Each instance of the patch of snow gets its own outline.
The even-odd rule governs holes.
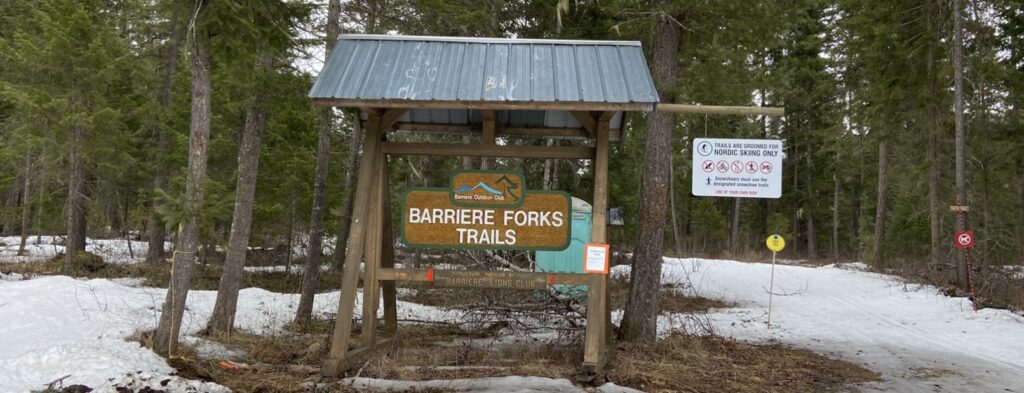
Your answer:
[[[17,256],[21,238],[17,236],[0,237],[0,263],[21,263],[43,261],[64,252],[64,237],[54,236],[31,236],[27,238],[24,256]],[[98,239],[86,238],[86,251],[93,253],[101,257],[108,263],[135,263],[143,261],[148,250],[148,242],[140,241],[130,241],[123,239]],[[170,250],[174,245],[169,242],[165,242],[165,250]]]
[[[780,265],[775,267],[775,281],[771,329],[766,326],[770,264],[718,260],[665,258],[661,283],[679,284],[692,294],[738,304],[737,308],[714,310],[694,316],[668,315],[659,317],[659,333],[666,334],[674,329],[699,329],[701,325],[709,325],[717,334],[754,342],[780,342],[835,356],[857,363],[882,374],[884,382],[869,384],[864,388],[906,392],[963,391],[1001,391],[1024,387],[1024,318],[1006,310],[984,309],[974,313],[969,299],[946,296],[934,287],[908,284],[895,277],[836,266],[810,267]],[[921,379],[920,369],[955,371]],[[629,266],[617,266],[612,274],[629,275]],[[621,319],[620,311],[612,318]]]
[[[156,374],[168,374],[173,372],[164,359],[137,343],[124,340],[137,332],[155,329],[166,290],[159,288],[137,288],[107,279],[79,280],[64,276],[45,276],[23,281],[0,281],[0,392],[24,392],[41,388],[42,384],[70,374],[64,385],[81,384],[96,388],[111,386],[109,378],[138,371]],[[267,335],[287,334],[282,328],[293,318],[299,295],[276,293],[257,288],[240,290],[235,327],[258,334]],[[182,335],[193,335],[204,327],[211,314],[216,295],[216,291],[190,291],[182,328]],[[458,321],[463,314],[459,311],[451,311],[407,302],[398,301],[398,318],[426,321]],[[314,304],[314,313],[321,317],[331,316],[337,311],[338,292],[317,294]],[[358,295],[355,313],[361,315],[362,296]]]
[[[589,391],[577,386],[567,379],[557,379],[541,377],[508,376],[502,377],[442,380],[416,381],[405,381],[355,377],[343,379],[342,383],[353,388],[362,390],[395,392],[412,391],[425,391],[435,389],[442,389],[446,391],[486,393],[585,393]],[[632,393],[641,391],[622,387],[609,383],[597,388],[596,392],[613,393]]]
[[[181,341],[190,345],[195,351],[198,356],[205,359],[224,360],[237,360],[246,355],[245,351],[230,349],[220,343],[199,337],[193,336],[185,336]]]
[[[290,272],[292,274],[303,274],[305,270],[305,264],[293,264],[289,269],[287,265],[264,266],[244,266],[244,271],[253,273],[258,272],[266,272],[270,273],[281,272]],[[321,271],[328,271],[332,269],[332,266],[328,265],[321,265]]]
[[[150,389],[170,392],[199,393],[231,393],[231,390],[216,383],[190,380],[164,374],[156,374],[148,372],[137,372],[128,374],[116,379],[111,379],[107,385],[92,391],[99,393],[119,393],[126,390],[132,392],[146,391]]]
[[[24,275],[15,272],[9,273],[4,273],[0,272],[0,281],[20,281],[25,279]]]

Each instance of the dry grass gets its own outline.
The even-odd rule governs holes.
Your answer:
[[[691,296],[687,296],[680,291],[670,287],[665,287],[659,293],[658,305],[659,309],[659,313],[690,313],[706,311],[712,309],[733,307],[729,303],[707,298]],[[629,287],[629,283],[625,280],[613,279],[609,288],[611,296],[610,308],[614,309],[624,309],[628,297]]]
[[[756,346],[723,339],[675,335],[651,344],[622,344],[616,350],[606,379],[618,384],[652,392],[717,392],[732,391],[755,392],[783,391],[788,392],[815,392],[840,390],[850,384],[879,380],[879,376],[854,364],[779,345]],[[401,325],[396,341],[370,354],[349,373],[365,377],[401,380],[422,380],[495,377],[513,375],[573,379],[582,351],[578,336],[572,335],[553,343],[529,340],[513,343],[493,341],[495,333],[490,329],[465,330],[453,325]],[[184,351],[170,361],[183,377],[213,381],[238,391],[253,392],[305,392],[301,384],[319,382],[318,367],[323,363],[330,324],[322,321],[307,334],[269,337],[237,333],[229,337],[209,337],[230,348],[243,350],[248,354],[237,363],[243,367],[235,371],[218,365],[216,359],[199,359],[192,351]],[[337,392],[352,389],[337,383],[324,386],[324,391]]]
[[[623,345],[616,353],[615,366],[610,372],[609,379],[619,384],[651,392],[818,392],[839,390],[845,385],[879,380],[878,374],[851,363],[832,359],[804,350],[794,349],[779,345],[756,346],[719,338],[674,335],[655,343]]]

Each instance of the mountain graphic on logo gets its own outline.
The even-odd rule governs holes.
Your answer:
[[[453,191],[455,193],[462,193],[471,192],[479,188],[483,188],[487,192],[493,195],[502,195],[503,193],[489,186],[482,181],[473,187],[463,186]]]

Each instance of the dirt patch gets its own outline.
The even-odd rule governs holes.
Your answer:
[[[707,298],[685,295],[682,289],[669,286],[665,286],[659,293],[658,305],[659,307],[659,313],[690,313],[707,311],[711,309],[733,307],[729,303]],[[627,280],[612,279],[609,288],[611,299],[610,305],[613,309],[624,309],[627,301],[629,289],[629,284]]]

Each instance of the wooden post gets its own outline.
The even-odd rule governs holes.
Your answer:
[[[368,233],[365,245],[365,260],[363,282],[363,302],[362,315],[361,348],[372,349],[376,343],[377,312],[379,307],[380,289],[376,274],[381,262],[382,241],[382,222],[383,176],[382,164],[385,160],[380,154],[375,163],[375,183],[372,192],[374,196],[369,211],[370,217],[367,223]]]
[[[608,323],[607,296],[608,276],[595,274],[589,277],[587,307],[587,319],[584,351],[583,372],[589,374],[596,374],[605,366],[609,334]],[[594,180],[594,191],[592,207],[592,234],[591,241],[595,243],[607,243],[606,233],[608,181],[608,122],[610,118],[605,112],[599,121],[596,134],[596,148],[593,162]]]
[[[374,185],[381,130],[380,113],[371,112],[365,132],[363,154],[360,160],[358,182],[356,187],[352,218],[352,225],[347,240],[346,263],[344,269],[336,322],[327,359],[321,371],[324,376],[336,377],[349,367],[345,358],[351,334],[352,317],[359,276],[360,261],[363,255],[367,221],[369,214],[370,195]]]
[[[382,238],[380,256],[380,267],[390,269],[394,267],[394,239],[392,230],[389,173],[386,154],[381,156],[381,170],[380,175],[382,179],[381,213],[382,217]],[[386,335],[393,337],[397,330],[397,296],[394,281],[389,280],[381,283],[383,291],[383,299],[384,331]],[[380,280],[379,271],[376,278]]]

